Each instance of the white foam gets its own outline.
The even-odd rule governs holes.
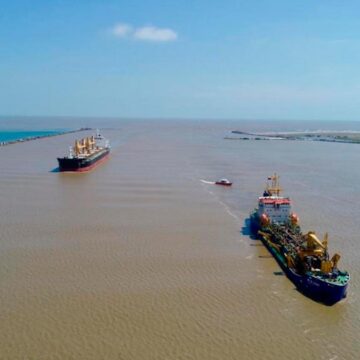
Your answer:
[[[214,182],[213,182],[201,179],[200,181],[206,184],[210,184],[214,185],[216,183]]]

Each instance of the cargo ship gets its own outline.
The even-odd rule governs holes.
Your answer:
[[[74,146],[70,146],[68,155],[60,158],[57,158],[59,166],[59,171],[84,172],[90,170],[103,161],[108,157],[110,152],[110,148],[109,141],[102,136],[98,130],[95,136],[87,137],[80,140],[76,140]]]
[[[350,279],[349,273],[338,269],[339,254],[334,254],[331,259],[328,252],[328,235],[321,241],[313,231],[302,233],[297,215],[291,212],[291,198],[281,196],[281,189],[279,185],[279,177],[275,174],[268,178],[268,182],[263,195],[258,200],[258,206],[250,216],[250,225],[253,234],[262,240],[264,244],[277,261],[284,272],[300,292],[314,300],[331,306],[346,297],[347,289]]]

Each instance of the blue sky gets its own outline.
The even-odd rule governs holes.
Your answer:
[[[35,115],[199,118],[360,120],[360,2],[335,0],[235,0],[156,1],[40,0],[24,1],[14,0],[0,4],[0,115]]]

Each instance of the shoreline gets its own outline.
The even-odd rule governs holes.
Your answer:
[[[360,144],[360,132],[356,131],[310,131],[288,132],[264,133],[246,132],[238,130],[233,130],[230,134],[239,135],[242,137],[228,136],[223,137],[226,140],[280,140],[303,141],[311,141],[330,142],[343,143],[356,144]]]
[[[82,128],[78,129],[65,131],[48,134],[44,135],[40,135],[23,138],[17,139],[16,140],[4,141],[0,142],[0,147],[3,146],[13,145],[18,143],[22,143],[51,137],[64,135],[77,132],[93,130],[94,129],[90,128],[86,127],[87,128]]]

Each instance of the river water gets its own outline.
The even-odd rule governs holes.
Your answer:
[[[360,348],[358,341],[360,329],[359,234],[360,205],[360,145],[297,141],[249,141],[223,140],[230,130],[297,130],[314,129],[359,130],[360,124],[350,123],[189,121],[92,119],[0,119],[0,129],[35,129],[100,127],[112,145],[111,158],[89,173],[73,174],[56,172],[56,157],[63,155],[79,134],[74,133],[0,147],[0,359],[289,359],[357,359]],[[247,219],[263,190],[265,179],[275,171],[279,174],[284,193],[292,198],[294,211],[299,215],[303,230],[314,230],[321,236],[328,231],[330,252],[340,252],[339,268],[348,270],[352,277],[347,299],[331,307],[321,305],[303,296],[281,272],[277,264],[260,242],[249,238]],[[213,181],[225,177],[235,182],[231,188],[223,188],[200,180]]]

